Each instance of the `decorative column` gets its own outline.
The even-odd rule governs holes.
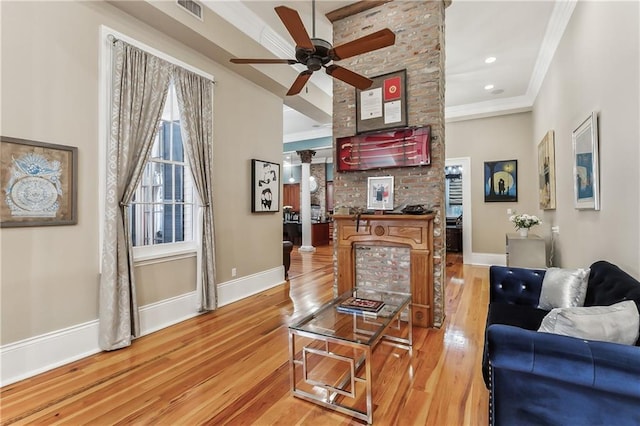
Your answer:
[[[310,179],[310,165],[312,157],[314,156],[316,152],[312,150],[295,151],[301,157],[301,194],[300,215],[302,222],[302,242],[298,252],[314,252],[315,250],[311,242],[311,212],[310,191],[310,187],[309,183]]]

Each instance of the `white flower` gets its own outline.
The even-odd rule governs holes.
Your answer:
[[[514,215],[510,216],[509,220],[514,224],[516,229],[526,228],[526,229],[530,228],[535,225],[543,223],[537,216],[533,215],[523,214],[518,215]]]

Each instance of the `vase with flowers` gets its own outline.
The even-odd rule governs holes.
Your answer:
[[[536,225],[543,223],[538,217],[534,215],[522,214],[517,215],[512,215],[509,220],[513,223],[515,227],[519,232],[521,236],[526,237],[528,236],[528,230],[532,227]]]

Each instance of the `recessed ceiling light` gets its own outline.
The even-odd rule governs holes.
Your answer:
[[[485,63],[489,64],[494,62],[496,61],[496,57],[490,56],[485,59]]]
[[[489,85],[485,85],[484,88],[486,90],[490,90],[494,88],[494,85],[492,84],[487,84]]]

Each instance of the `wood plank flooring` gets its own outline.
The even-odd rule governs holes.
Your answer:
[[[357,425],[363,422],[292,397],[289,392],[287,325],[332,299],[333,271],[331,246],[324,246],[314,254],[300,254],[294,249],[288,283],[136,340],[131,347],[117,351],[101,353],[0,389],[0,425],[26,424],[115,425],[120,424],[165,425]],[[486,425],[488,421],[488,392],[483,384],[480,368],[488,292],[488,268],[463,266],[460,254],[451,254],[447,260],[446,319],[442,329],[414,329],[414,346],[411,352],[381,344],[373,355],[374,387],[374,425]]]

